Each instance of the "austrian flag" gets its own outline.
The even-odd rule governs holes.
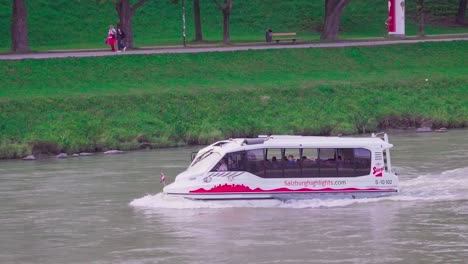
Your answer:
[[[162,172],[161,174],[161,183],[164,184],[165,184],[166,180],[166,178],[164,174]]]

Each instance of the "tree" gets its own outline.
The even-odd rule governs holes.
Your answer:
[[[417,6],[418,13],[419,27],[419,37],[423,37],[425,35],[424,28],[424,17],[425,13],[424,4],[424,0],[419,0],[419,4]]]
[[[323,31],[321,35],[321,39],[326,40],[337,40],[338,36],[340,20],[344,10],[347,5],[351,0],[325,0],[325,11],[324,26]]]
[[[468,0],[459,0],[459,6],[456,18],[456,23],[461,24],[459,25],[464,25],[465,23],[465,21],[464,21],[467,5]]]
[[[230,43],[230,39],[229,22],[230,15],[232,8],[233,4],[233,0],[222,0],[222,5],[217,1],[219,0],[213,0],[219,10],[221,10],[223,15],[223,43],[228,44]]]
[[[12,21],[11,32],[12,37],[11,38],[11,48],[13,52],[23,52],[21,53],[29,52],[28,40],[27,21],[27,12],[24,0],[14,0],[13,3]]]
[[[134,48],[133,33],[132,22],[132,18],[136,9],[142,6],[147,0],[140,0],[132,6],[130,4],[130,0],[115,0],[115,6],[117,13],[119,17],[119,22],[121,27],[125,33],[126,37],[125,41],[128,48]]]
[[[202,31],[201,21],[200,14],[200,5],[199,0],[193,0],[194,15],[195,31],[195,41],[201,41],[203,40]]]

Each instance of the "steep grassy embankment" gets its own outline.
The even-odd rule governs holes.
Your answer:
[[[107,48],[103,43],[109,24],[116,24],[118,18],[111,1],[82,0],[78,1],[56,0],[35,0],[26,2],[28,14],[29,43],[33,50],[95,48]],[[298,36],[305,41],[317,40],[323,23],[324,9],[324,1],[296,0],[292,1],[274,0],[268,1],[253,0],[249,1],[234,1],[230,27],[232,41],[263,41],[265,29],[270,28],[277,32],[284,31],[298,32]],[[140,46],[171,44],[180,44],[182,40],[181,6],[172,4],[171,1],[149,1],[136,11],[133,21],[134,29],[135,45]],[[346,8],[341,21],[341,37],[345,39],[352,37],[381,37],[386,35],[387,1],[353,0]],[[220,42],[222,38],[222,15],[211,0],[201,1],[201,11],[203,31],[205,40]],[[453,21],[458,7],[458,0],[426,0],[427,21]],[[11,10],[12,1],[2,1],[0,7],[0,52],[7,52],[10,46]],[[417,0],[406,1],[407,20],[406,27],[407,35],[416,35],[419,29],[415,21]],[[426,25],[426,33],[431,34],[468,32],[468,28],[454,27],[440,24]],[[187,27],[187,41],[194,40],[193,11],[191,1],[186,1]]]
[[[435,126],[464,127],[468,124],[468,65],[466,61],[468,46],[464,41],[443,43],[426,43],[385,46],[314,49],[296,49],[208,53],[198,54],[131,55],[96,58],[77,58],[36,60],[0,61],[0,71],[6,73],[0,77],[0,158],[20,157],[32,152],[59,152],[98,151],[112,148],[135,149],[145,142],[158,146],[209,142],[221,138],[262,134],[331,134],[375,131],[382,127],[416,125],[423,120],[432,120]],[[403,120],[402,125],[394,120]]]

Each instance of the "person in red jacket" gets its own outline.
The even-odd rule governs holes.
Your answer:
[[[111,46],[111,49],[114,53],[115,51],[116,35],[116,31],[113,26],[114,25],[110,25],[109,27],[108,36],[106,42],[107,44]]]

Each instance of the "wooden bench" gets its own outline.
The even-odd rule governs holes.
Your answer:
[[[298,39],[298,38],[294,37],[296,36],[296,33],[294,32],[285,32],[281,33],[272,33],[272,40],[276,41],[276,43],[279,43],[281,41],[292,41],[293,44],[295,44]],[[276,38],[276,37],[280,37],[281,38]]]

